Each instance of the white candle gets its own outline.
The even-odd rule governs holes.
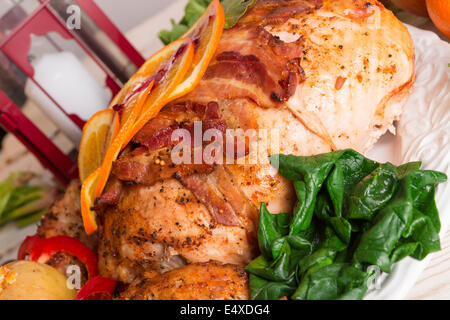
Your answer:
[[[90,74],[76,56],[70,52],[60,52],[45,55],[32,64],[35,72],[34,78],[63,109],[69,114],[76,114],[83,120],[88,120],[94,113],[107,107],[111,97],[110,92],[104,87],[97,82],[93,75]],[[68,137],[77,147],[81,138],[81,131],[29,78],[25,87],[25,92],[48,116]]]

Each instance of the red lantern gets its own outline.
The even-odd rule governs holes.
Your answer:
[[[92,0],[32,0],[22,1],[0,0],[0,2],[9,1],[9,7],[0,9],[0,72],[17,84],[19,89],[9,90],[7,94],[0,90],[0,124],[14,135],[64,184],[77,177],[76,159],[65,154],[40,130],[38,126],[25,116],[15,102],[15,92],[23,90],[60,129],[77,145],[81,136],[81,130],[86,120],[96,111],[107,107],[110,98],[118,92],[122,86],[144,61],[142,57],[125,37]]]

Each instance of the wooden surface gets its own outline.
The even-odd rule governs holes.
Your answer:
[[[430,263],[408,295],[407,299],[450,299],[450,231],[442,237],[442,251],[433,254]],[[0,179],[5,178],[10,171],[17,171],[26,169],[43,174],[47,179],[51,179],[50,174],[43,169],[35,158],[27,152],[23,146],[12,135],[7,135],[3,142],[2,151],[0,154]],[[170,20],[160,18],[168,15],[161,14],[149,19],[127,33],[128,37],[135,47],[142,52],[146,58],[163,46],[155,34],[155,28],[158,30],[170,27]],[[49,120],[45,118],[31,102],[27,102],[24,110],[32,119],[39,119],[36,123],[41,123],[45,132],[52,136],[58,145],[66,151],[70,150],[73,146],[68,141]],[[421,28],[435,32],[442,38],[444,38],[428,19],[414,16],[402,12],[398,15],[403,21]],[[169,16],[177,19],[181,18],[184,5],[176,2],[163,9],[170,14]]]

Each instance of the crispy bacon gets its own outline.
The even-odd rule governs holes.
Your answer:
[[[109,179],[108,183],[102,195],[95,200],[95,208],[98,209],[104,208],[104,207],[116,205],[119,200],[122,190],[122,185],[121,181],[114,177],[110,178],[112,179]]]
[[[233,150],[227,150],[226,143],[226,134],[227,124],[221,117],[218,102],[210,102],[205,105],[188,101],[182,104],[171,105],[165,108],[156,119],[152,120],[143,127],[136,135],[132,141],[146,147],[147,152],[156,150],[167,147],[170,148],[182,142],[182,138],[174,139],[173,135],[176,130],[183,129],[187,131],[191,139],[190,144],[191,148],[195,148],[195,126],[193,121],[201,121],[201,132],[199,132],[202,139],[202,145],[205,146],[215,141],[215,134],[210,141],[203,141],[203,137],[204,133],[211,129],[217,130],[222,139],[221,152],[224,150],[232,155],[236,156],[235,150],[245,150],[244,154],[240,156],[245,156],[249,151],[249,145],[242,148],[233,147]]]
[[[183,186],[184,185],[193,192],[197,199],[198,199],[207,207],[209,211],[216,219],[217,223],[229,226],[239,226],[240,224],[235,212],[229,203],[224,199],[224,195],[220,193],[214,185],[210,183],[207,175],[193,175],[178,179],[182,182]]]
[[[189,134],[191,138],[191,146],[194,146],[194,124],[174,124],[154,132],[154,127],[150,126],[144,129],[145,132],[140,133],[138,139],[136,139],[140,144],[146,147],[148,151],[156,150],[161,148],[174,146],[181,142],[181,138],[177,139],[173,139],[172,137],[175,131],[181,129],[185,129]],[[201,135],[208,130],[213,129],[218,130],[221,134],[225,144],[225,137],[226,125],[225,121],[221,120],[210,119],[202,121],[202,130]]]
[[[216,78],[219,74],[222,79],[233,79],[245,84],[251,85],[260,88],[264,91],[272,91],[281,96],[282,95],[282,91],[273,79],[269,75],[266,68],[255,55],[249,55],[243,56],[236,52],[226,52],[217,57],[218,62],[210,66],[207,70],[204,76],[204,80],[208,80]]]
[[[246,98],[251,100],[263,107],[278,107],[294,95],[298,84],[305,80],[306,75],[300,65],[303,54],[303,37],[288,44],[266,30],[271,27],[284,23],[291,18],[311,13],[322,6],[322,1],[318,0],[305,1],[291,0],[260,0],[250,12],[242,18],[234,28],[223,35],[215,56],[207,70],[201,84],[186,98],[196,101],[205,101],[205,99],[233,99]],[[235,41],[236,33],[239,33],[239,41]]]
[[[140,141],[141,144],[145,146],[149,150],[154,150],[162,148],[167,146],[171,146],[179,142],[177,141],[172,141],[172,135],[176,130],[180,129],[180,125],[171,125],[167,127],[153,133]]]
[[[156,150],[164,147],[173,146],[179,143],[181,140],[172,140],[172,134],[178,129],[185,129],[190,133],[192,140],[194,137],[194,128],[193,121],[202,121],[202,127],[203,131],[210,129],[216,129],[225,134],[226,127],[226,123],[220,119],[219,107],[217,102],[211,102],[206,105],[189,102],[182,104],[172,105],[162,111],[158,117],[150,121],[139,131],[133,139],[133,142],[140,144],[148,148],[148,150]]]
[[[256,207],[252,204],[242,191],[236,184],[232,176],[224,166],[217,166],[211,174],[199,174],[178,178],[178,180],[194,194],[196,198],[204,204],[219,224],[230,226],[241,226],[246,218],[248,222],[257,221],[258,216]],[[248,230],[248,239],[254,239],[255,235],[256,225]]]
[[[112,173],[119,180],[141,184],[152,185],[158,181],[175,177],[177,178],[199,173],[208,173],[212,171],[214,164],[209,165],[205,163],[197,164],[180,164],[176,165],[172,162],[170,149],[169,151],[164,150],[159,152],[150,152],[146,147],[140,147],[120,158],[113,163]]]
[[[208,120],[213,119],[220,119],[219,106],[217,102],[209,102],[207,106],[206,107],[204,118],[204,119]]]
[[[303,54],[303,49],[304,47],[302,43],[303,38],[301,37],[296,41],[290,43],[286,43],[282,41],[279,37],[273,35],[269,32],[262,26],[258,26],[255,30],[256,35],[258,38],[258,42],[270,48],[272,52],[277,56],[273,58],[278,58],[283,57],[283,62],[288,59],[299,59]],[[283,68],[282,73],[288,65],[289,61],[288,60]]]
[[[280,86],[284,89],[283,100],[285,100],[290,97],[294,95],[298,81],[297,75],[293,72],[289,72],[287,78],[285,79],[281,79],[279,82]]]

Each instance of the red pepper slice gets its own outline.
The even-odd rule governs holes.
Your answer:
[[[90,248],[80,241],[74,238],[67,236],[57,236],[45,239],[35,236],[27,237],[20,247],[18,255],[18,260],[23,260],[28,256],[30,261],[35,261],[41,263],[47,263],[53,255],[59,252],[63,252],[74,256],[84,263],[87,269],[90,279],[98,275],[98,260],[97,256]]]
[[[114,292],[117,282],[115,279],[108,277],[98,276],[89,280],[80,290],[76,296],[74,300],[110,300]]]
[[[28,257],[26,256],[31,256],[31,253],[33,249],[37,244],[39,242],[43,239],[38,236],[27,236],[20,246],[18,253],[18,260],[24,260]]]

